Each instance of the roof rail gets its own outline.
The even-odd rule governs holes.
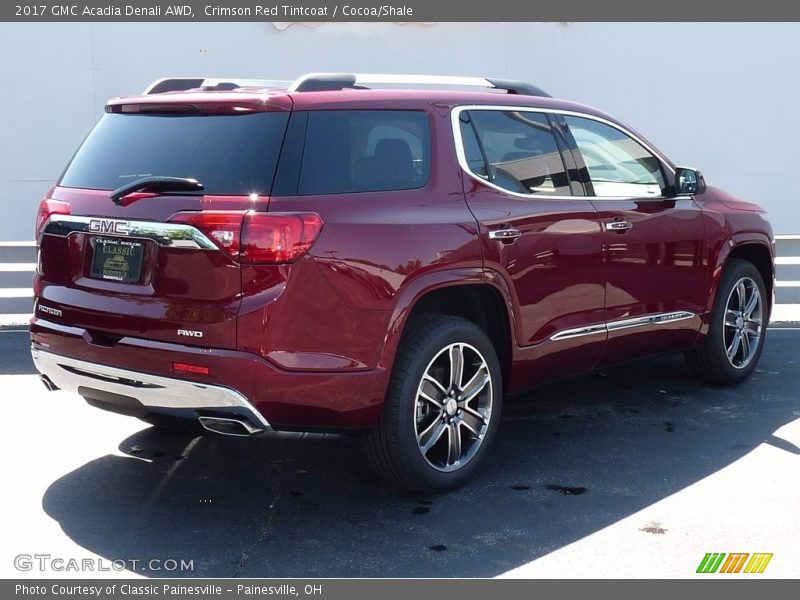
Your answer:
[[[155,81],[144,91],[144,95],[157,94],[176,91],[184,91],[194,89],[199,89],[205,91],[220,91],[236,89],[246,87],[273,88],[285,88],[290,82],[286,81],[253,79],[231,78],[217,79],[197,77],[188,77],[184,78],[165,78]]]
[[[536,86],[522,82],[495,78],[451,76],[384,74],[321,73],[309,73],[299,78],[288,87],[288,92],[329,91],[340,90],[344,88],[363,88],[370,85],[446,86],[455,87],[479,87],[491,89],[503,90],[510,94],[515,94],[548,97],[552,97]]]

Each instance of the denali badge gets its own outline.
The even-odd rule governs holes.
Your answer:
[[[128,222],[108,219],[93,219],[89,221],[89,229],[91,232],[102,233],[111,233],[127,235],[129,233],[130,229]]]
[[[182,329],[178,329],[176,333],[180,336],[194,337],[199,338],[203,337],[203,332],[199,331],[190,330]]]
[[[58,317],[62,317],[62,312],[61,310],[49,307],[39,304],[38,306],[38,310],[43,313],[52,315]]]

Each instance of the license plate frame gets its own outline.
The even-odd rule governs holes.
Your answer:
[[[93,241],[93,254],[90,272],[90,276],[95,279],[120,283],[135,284],[140,282],[145,248],[144,241],[105,237],[95,237]]]

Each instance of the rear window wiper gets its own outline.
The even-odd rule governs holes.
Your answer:
[[[160,194],[174,192],[188,192],[199,193],[204,190],[203,184],[192,178],[188,178],[161,176],[148,176],[124,185],[111,192],[110,197],[115,204],[120,204],[123,198],[128,195],[135,192],[150,192]]]

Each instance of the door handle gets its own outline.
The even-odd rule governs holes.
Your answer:
[[[489,239],[503,242],[504,243],[512,243],[522,235],[520,230],[513,228],[505,228],[494,230],[488,232]]]
[[[605,230],[610,231],[618,232],[620,233],[629,230],[633,227],[632,223],[627,221],[621,220],[623,221],[613,221],[605,223]]]

